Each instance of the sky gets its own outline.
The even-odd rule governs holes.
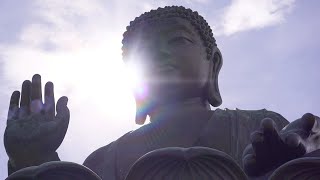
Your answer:
[[[132,82],[121,59],[121,46],[122,34],[129,22],[142,13],[149,10],[167,5],[182,5],[197,11],[206,19],[212,28],[219,48],[222,52],[224,63],[219,76],[219,85],[223,103],[219,108],[254,110],[265,108],[279,113],[290,121],[300,118],[305,113],[309,112],[320,116],[319,102],[320,98],[320,60],[318,55],[320,44],[319,40],[320,22],[316,20],[320,15],[318,0],[145,0],[30,0],[0,0],[0,145],[0,179],[7,177],[7,157],[3,144],[3,134],[5,129],[9,99],[13,90],[20,90],[22,82],[37,73],[41,74],[43,86],[48,80],[55,84],[55,98],[65,95],[69,97],[68,107],[71,113],[69,128],[63,143],[58,150],[61,160],[75,162],[81,164],[91,152],[115,140],[125,133],[139,127],[134,123],[135,105],[133,96],[130,89]]]

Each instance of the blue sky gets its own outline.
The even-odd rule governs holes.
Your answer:
[[[121,44],[122,34],[129,22],[142,13],[158,6],[171,5],[183,5],[197,11],[206,18],[213,30],[224,59],[224,64],[220,73],[219,81],[223,102],[220,108],[256,110],[264,108],[280,113],[290,121],[297,119],[307,112],[320,115],[319,101],[320,97],[320,62],[318,54],[320,45],[318,37],[320,30],[320,22],[316,20],[320,13],[316,8],[320,6],[318,0],[303,1],[299,0],[196,0],[130,0],[126,1],[112,0],[75,0],[71,1],[55,0],[0,0],[0,9],[0,133],[0,144],[3,144],[3,137],[9,100],[12,91],[20,89],[22,81],[31,78],[34,73],[42,74],[43,82],[50,80],[55,83],[56,98],[66,94],[69,98],[69,106],[71,113],[70,125],[65,139],[58,151],[62,160],[80,163],[94,150],[114,140],[126,132],[137,127],[134,123],[134,100],[131,93],[123,62],[121,60]],[[7,157],[3,145],[0,145],[0,179],[5,179],[7,172]]]

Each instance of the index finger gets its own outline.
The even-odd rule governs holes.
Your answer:
[[[264,140],[269,143],[275,143],[279,144],[281,141],[281,139],[278,132],[277,127],[273,119],[269,118],[266,118],[261,121],[261,125],[260,125],[262,132],[263,130],[264,138],[265,138]]]

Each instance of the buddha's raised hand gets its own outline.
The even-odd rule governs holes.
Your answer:
[[[250,176],[258,176],[268,172],[269,171],[288,161],[302,156],[307,153],[311,152],[320,148],[320,118],[309,113],[307,113],[300,118],[294,121],[287,125],[284,129],[279,132],[277,130],[276,125],[272,119],[268,118],[262,120],[260,129],[251,134],[251,144],[244,150],[243,157],[243,164],[245,172]]]
[[[62,97],[58,100],[56,108],[57,114],[55,111],[55,103],[53,86],[53,82],[47,82],[45,86],[44,95],[44,103],[42,102],[41,79],[41,75],[35,74],[32,79],[32,83],[28,80],[24,81],[22,85],[21,96],[21,101],[20,99],[20,91],[14,91],[11,97],[7,121],[7,125],[4,136],[4,143],[6,151],[9,157],[9,167],[11,166],[16,170],[29,166],[38,165],[53,158],[52,156],[57,156],[55,152],[62,142],[66,133],[68,127],[70,114],[67,105],[68,97]]]

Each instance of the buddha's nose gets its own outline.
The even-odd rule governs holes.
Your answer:
[[[168,47],[167,43],[163,42],[159,41],[161,42],[158,42],[155,46],[154,53],[154,57],[156,61],[160,61],[161,62],[169,60],[170,56],[171,52],[170,54],[170,49]]]

